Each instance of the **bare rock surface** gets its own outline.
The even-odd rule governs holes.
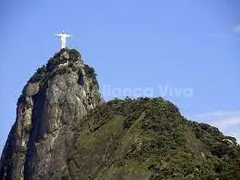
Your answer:
[[[62,50],[49,60],[48,64],[39,69],[26,85],[18,102],[16,121],[13,126],[10,133],[2,155],[0,167],[0,179],[12,179],[16,180],[25,179],[60,179],[64,174],[68,174],[68,170],[66,165],[68,156],[70,151],[69,149],[72,145],[73,135],[69,127],[72,124],[81,121],[82,117],[90,110],[102,103],[103,101],[98,91],[98,86],[96,83],[96,76],[93,68],[87,67],[90,68],[90,72],[86,73],[89,69],[86,69],[80,55],[76,50],[65,49]]]

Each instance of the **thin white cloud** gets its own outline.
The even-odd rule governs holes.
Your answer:
[[[211,117],[214,116],[214,117],[218,116],[222,117],[223,116],[229,116],[236,115],[240,115],[240,110],[233,111],[229,111],[217,110],[219,111],[214,111],[209,113],[199,114],[198,116],[208,117],[211,116]]]
[[[237,140],[239,144],[240,142],[240,130],[239,132],[240,126],[240,110],[235,110],[237,111],[215,111],[213,112],[196,115],[190,116],[190,119],[195,121],[207,123],[216,127],[222,132],[226,135],[234,136]]]
[[[236,25],[233,29],[235,32],[240,33],[240,24],[238,25]]]

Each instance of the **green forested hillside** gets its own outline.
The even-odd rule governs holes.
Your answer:
[[[161,98],[140,98],[136,100],[128,99],[123,100],[115,99],[96,108],[87,116],[77,124],[72,129],[75,134],[75,143],[72,151],[72,155],[68,162],[68,167],[72,179],[76,178],[85,179],[133,179],[152,179],[240,179],[240,149],[236,142],[235,138],[225,136],[216,128],[209,125],[186,120],[180,113],[177,107],[171,103]]]

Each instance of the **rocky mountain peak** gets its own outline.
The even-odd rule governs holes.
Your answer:
[[[68,149],[71,145],[72,141],[72,135],[69,126],[79,120],[91,110],[103,102],[98,90],[99,89],[94,68],[84,64],[80,54],[76,49],[63,49],[57,53],[31,77],[24,88],[22,94],[19,98],[17,105],[17,116],[16,121],[11,130],[2,157],[0,167],[0,177],[4,177],[8,179],[23,179],[26,173],[32,179],[50,178],[53,168],[57,168],[62,173],[66,171],[65,166],[68,154]]]

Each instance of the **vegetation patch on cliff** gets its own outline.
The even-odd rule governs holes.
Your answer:
[[[59,74],[63,74],[67,73],[76,72],[79,74],[79,83],[84,84],[83,79],[83,75],[78,72],[82,72],[81,68],[84,67],[83,68],[89,78],[92,79],[93,84],[97,85],[98,88],[97,76],[95,72],[94,68],[91,67],[83,63],[82,59],[81,58],[81,54],[77,51],[78,50],[65,48],[66,49],[62,49],[51,58],[48,60],[47,64],[42,66],[42,67],[37,69],[33,76],[29,79],[28,83],[38,83],[41,91],[41,88],[45,88],[47,85],[47,81],[52,78],[56,75]],[[24,103],[26,99],[26,87],[25,87],[20,96],[17,104]],[[82,67],[80,65],[78,64],[82,64]]]

